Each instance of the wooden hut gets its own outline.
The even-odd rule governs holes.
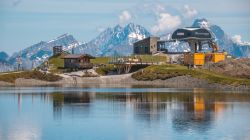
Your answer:
[[[93,68],[93,65],[90,61],[90,59],[94,59],[94,57],[90,55],[86,54],[70,54],[68,55],[67,55],[63,57],[64,61],[64,68],[67,69],[89,69]]]

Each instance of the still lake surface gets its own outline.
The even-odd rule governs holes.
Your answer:
[[[0,140],[73,140],[77,139],[84,140],[145,140],[191,140],[195,139],[220,140],[250,140],[250,93],[244,92],[237,92],[215,91],[203,89],[185,89],[163,88],[141,88],[136,87],[124,88],[100,88],[40,87],[30,87],[17,88],[11,87],[0,89]]]

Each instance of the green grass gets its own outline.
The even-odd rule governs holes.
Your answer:
[[[164,56],[160,56],[144,55],[136,55],[136,59],[137,58],[141,58],[142,62],[155,62],[153,63],[158,62],[166,62],[167,60],[168,59]],[[112,58],[110,57],[96,57],[95,59],[91,59],[91,63],[96,64],[108,64],[110,59]],[[131,56],[131,58],[135,57],[135,56]]]
[[[89,60],[92,62],[90,63],[97,64],[108,64],[110,57],[97,57],[94,59]]]
[[[35,71],[26,71],[18,72],[14,73],[14,72],[6,74],[6,73],[4,74],[0,74],[0,81],[11,82],[9,83],[14,83],[16,79],[20,78],[31,79],[35,79],[40,80],[53,82],[62,79],[60,76],[49,73],[50,74],[43,73],[39,71],[33,70]]]
[[[153,63],[160,62],[166,62],[167,60],[166,56],[159,56],[145,55],[136,55],[137,58],[141,58],[142,62],[155,62]]]
[[[98,67],[96,70],[96,72],[100,75],[106,75],[109,73],[107,72],[114,71],[116,70],[114,66],[115,65],[109,64],[107,65],[102,67]]]
[[[183,66],[177,65],[159,65],[155,66],[150,66],[132,75],[133,78],[139,80],[145,80],[143,81],[161,79],[163,80],[174,77],[178,76],[189,75],[196,78],[208,80],[209,82],[214,83],[226,84],[233,85],[246,85],[250,86],[250,80],[248,79],[239,78],[235,77],[228,76],[212,72],[207,70],[197,69],[186,69],[188,68]]]
[[[56,73],[61,73],[64,71],[61,69],[59,69],[64,67],[64,59],[63,61],[62,57],[68,54],[60,54],[62,55],[57,55],[53,56],[48,59],[49,65],[49,72]],[[38,68],[38,69],[44,66],[45,64],[45,62],[41,64]]]
[[[64,55],[65,54],[62,54],[58,56],[53,56],[49,59],[49,63],[54,65],[56,67],[64,67],[64,62],[62,58]]]
[[[64,60],[61,58],[66,54],[62,54],[58,56],[53,56],[49,58],[49,65],[50,63],[49,71],[53,73],[62,73],[62,70],[58,68],[63,68],[64,66]]]

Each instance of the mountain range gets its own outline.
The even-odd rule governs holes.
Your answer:
[[[47,41],[42,41],[27,48],[18,52],[13,54],[12,56],[8,58],[8,62],[11,64],[15,64],[18,57],[21,57],[22,59],[22,63],[23,67],[29,69],[34,66],[37,66],[43,62],[51,56],[52,56],[53,45],[54,46],[63,46],[63,49],[66,51],[70,51],[73,47],[81,45],[73,36],[68,34],[64,34],[56,38],[46,42]]]
[[[2,51],[0,53],[0,72],[10,71],[14,70],[13,65],[12,65],[8,62],[8,58],[9,58],[8,54]]]
[[[17,56],[22,58],[23,66],[28,69],[35,65],[36,66],[43,62],[47,59],[52,55],[52,47],[58,45],[63,46],[64,51],[71,51],[73,47],[75,53],[86,53],[90,54],[94,56],[101,56],[124,55],[128,55],[132,54],[133,50],[133,43],[139,40],[143,39],[153,35],[143,27],[134,23],[130,23],[122,28],[120,25],[118,25],[112,28],[108,28],[102,32],[94,39],[86,43],[81,43],[76,40],[73,36],[69,34],[65,34],[58,37],[49,41],[42,41],[16,53],[9,57],[5,52],[0,53],[0,62],[5,62],[5,64],[10,64],[15,65]],[[231,55],[238,57],[250,57],[250,43],[235,41],[230,36],[226,34],[222,28],[209,22],[208,20],[204,19],[196,19],[190,27],[198,27],[205,28],[211,31],[214,35],[218,44],[219,44],[221,50],[225,50]],[[189,51],[189,47],[185,43],[175,42],[167,46],[168,51]],[[162,39],[166,40],[171,38],[171,32],[161,36],[161,40]]]
[[[235,57],[250,57],[250,43],[241,41],[237,41],[233,39],[229,35],[225,33],[223,29],[217,25],[215,25],[209,22],[208,20],[204,19],[196,19],[193,24],[192,26],[194,27],[198,27],[205,28],[211,31],[215,36],[215,38],[221,50],[224,50],[231,55]]]
[[[144,27],[131,23],[124,27],[120,27],[122,26],[118,25],[113,28],[108,28],[101,33],[94,39],[90,41],[90,42],[76,47],[76,52],[81,53],[86,53],[90,54],[94,56],[110,56],[115,54],[120,55],[128,55],[133,53],[133,43],[139,40],[141,40],[151,35]]]

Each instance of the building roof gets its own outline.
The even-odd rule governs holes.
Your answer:
[[[84,57],[87,57],[91,59],[92,59],[96,58],[88,54],[69,54],[65,56],[64,55],[63,59],[76,59]]]
[[[202,28],[180,28],[182,29],[177,29],[172,35],[172,39],[175,40],[187,40],[191,39],[204,40],[211,40],[213,39],[213,35],[212,34],[209,30]]]
[[[155,39],[159,40],[161,38],[156,36],[151,36],[146,38],[145,38],[134,43],[134,45],[142,42],[149,41],[151,40],[149,39]]]

